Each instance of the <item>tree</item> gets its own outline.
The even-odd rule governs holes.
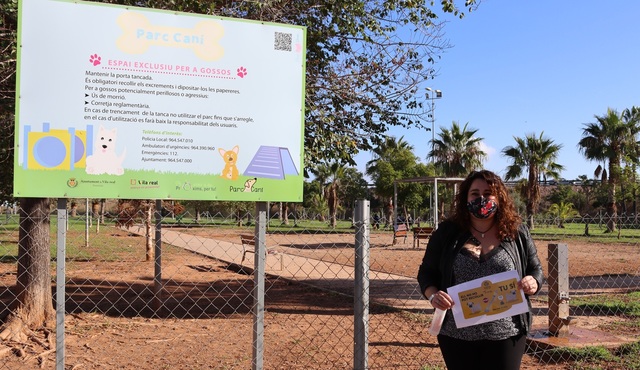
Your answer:
[[[155,224],[154,216],[155,208],[155,201],[151,200],[132,199],[128,200],[124,199],[118,199],[118,214],[116,220],[116,226],[130,228],[138,219],[142,222],[145,228],[145,261],[152,261],[155,254],[153,228]]]
[[[620,114],[615,110],[609,108],[606,115],[600,116],[595,116],[596,122],[584,124],[582,137],[578,144],[579,150],[589,161],[608,162],[608,171],[600,171],[596,170],[596,176],[601,172],[603,182],[608,180],[608,197],[606,208],[608,216],[607,223],[607,232],[612,232],[616,230],[617,205],[616,192],[621,180],[623,162],[637,163],[639,150],[636,137],[640,129],[640,109],[634,106]]]
[[[202,213],[208,210],[212,203],[211,201],[191,200],[186,200],[181,202],[184,204],[182,205],[190,209],[193,209],[193,213],[192,217],[194,218],[194,222],[199,223],[201,220]],[[172,217],[175,217],[175,214],[172,214]]]
[[[13,181],[14,125],[16,68],[17,50],[17,27],[18,1],[12,0],[0,0],[0,36],[0,165],[0,200],[13,201]]]
[[[306,216],[312,219],[319,219],[323,222],[328,214],[328,209],[327,204],[324,200],[324,198],[322,186],[318,179],[304,182],[303,197],[303,205],[305,212],[311,212],[311,215]]]
[[[572,203],[559,202],[561,203],[553,203],[549,208],[548,212],[557,220],[559,228],[564,228],[564,221],[569,218],[579,216],[579,213],[574,208]]]
[[[527,178],[526,197],[526,203],[527,223],[530,229],[534,229],[534,218],[540,199],[540,185],[539,180],[540,176],[546,177],[560,178],[559,173],[565,168],[556,162],[562,144],[555,144],[553,140],[544,136],[543,131],[537,138],[534,133],[526,135],[525,138],[514,137],[517,146],[507,146],[501,152],[512,160],[512,164],[507,167],[507,172],[505,176],[505,180],[510,180],[519,178],[523,173],[526,167],[528,174]]]
[[[33,329],[45,327],[55,316],[52,301],[51,289],[49,220],[49,198],[22,198],[20,202],[20,226],[18,246],[17,282],[15,291],[18,298],[0,330],[0,340],[24,342]],[[18,0],[0,0],[0,164],[0,198],[7,200],[13,199],[14,122],[17,42],[17,20]]]
[[[588,207],[586,194],[584,192],[575,190],[572,185],[564,185],[560,184],[554,187],[553,187],[549,195],[545,199],[548,204],[552,204],[557,203],[557,204],[566,203],[571,203],[576,210],[579,214],[586,213],[587,207]]]
[[[237,1],[209,2],[193,0],[117,0],[108,2],[126,5],[146,6],[153,8],[299,25],[307,27],[307,66],[305,100],[305,169],[325,160],[354,164],[353,158],[358,151],[370,149],[382,141],[389,127],[419,125],[426,114],[424,94],[420,93],[421,84],[435,75],[433,65],[441,53],[450,46],[443,36],[443,25],[426,2],[364,1],[345,0],[334,2],[322,2],[307,0],[289,2],[271,1]],[[12,195],[14,125],[18,2],[14,0],[0,0],[0,139],[0,158],[8,165],[0,166],[3,196]],[[461,17],[465,16],[454,0],[443,0],[440,7],[443,11]],[[31,254],[34,259],[44,258],[45,250],[24,248],[19,251],[25,254]],[[476,7],[476,0],[465,0],[464,7],[471,11]],[[401,26],[414,32],[397,32]],[[44,244],[42,239],[27,246]],[[44,256],[33,257],[36,252]]]
[[[589,213],[592,209],[594,205],[592,201],[593,201],[595,181],[591,179],[589,179],[587,175],[579,175],[578,179],[580,183],[580,190],[583,195],[585,199],[584,203],[584,207],[579,210],[583,215]]]
[[[461,128],[457,121],[453,121],[450,130],[441,126],[441,131],[438,135],[439,139],[434,139],[433,148],[429,155],[435,159],[436,171],[440,174],[449,177],[465,177],[471,171],[481,167],[487,154],[481,149],[480,144],[483,138],[476,137],[477,129],[467,129],[468,122]],[[444,216],[445,208],[445,196],[439,205],[441,218]],[[453,194],[452,184],[447,184],[447,192]],[[451,201],[450,210],[452,211],[454,206]]]
[[[17,284],[16,288],[17,299],[10,308],[11,312],[0,331],[0,340],[25,343],[33,328],[53,327],[52,322],[55,316],[52,300],[51,284],[50,249],[50,220],[49,211],[50,203],[48,198],[22,198],[20,204],[20,224],[18,248]]]
[[[69,217],[73,217],[72,218],[77,216],[78,203],[77,202],[75,199],[72,199],[70,203],[70,210]]]
[[[243,226],[246,218],[248,223],[250,222],[252,213],[255,208],[255,202],[231,201],[225,201],[221,202],[217,202],[215,206],[225,214],[231,217],[235,218],[236,224],[238,226]],[[278,212],[280,218],[283,216],[280,208]],[[270,220],[267,220],[267,225],[268,225]]]
[[[438,22],[436,14],[427,7],[427,2],[404,2],[400,8],[396,2],[344,1],[334,3],[324,2],[320,7],[316,1],[286,2],[287,9],[280,9],[288,19],[300,19],[297,23],[308,27],[308,49],[306,105],[305,146],[306,162],[310,164],[317,163],[319,158],[329,161],[334,160],[354,165],[353,157],[359,150],[371,150],[384,141],[384,136],[391,126],[421,126],[428,112],[426,98],[421,89],[421,84],[434,77],[435,70],[432,66],[439,54],[450,46],[442,36],[443,24]],[[444,1],[443,6],[445,11],[456,12],[453,1]],[[402,27],[411,32],[398,32]],[[476,1],[467,1],[470,8]]]
[[[345,169],[340,195],[341,203],[341,207],[350,214],[353,215],[354,209],[355,201],[359,200],[366,199],[368,184],[364,178],[363,174],[353,167],[349,167]]]
[[[317,218],[321,221],[325,221],[329,211],[327,203],[321,193],[314,193],[309,200],[310,205],[309,208],[314,214],[314,219]]]
[[[435,159],[436,167],[442,175],[453,177],[465,177],[470,171],[482,167],[483,162],[486,157],[486,153],[481,149],[480,144],[484,138],[476,137],[477,129],[467,129],[468,123],[461,128],[458,122],[453,121],[451,129],[441,128],[441,132],[438,135],[440,139],[434,139],[433,148],[429,155]]]
[[[329,212],[329,223],[332,228],[337,227],[337,212],[340,199],[340,192],[343,180],[344,180],[346,170],[345,166],[335,162],[319,166],[315,169],[314,173],[323,188],[324,199],[326,200]]]
[[[477,7],[477,0],[443,0],[439,6],[434,6],[433,2],[419,1],[398,2],[389,0],[373,1],[342,0],[333,2],[312,0],[288,1],[236,1],[150,0],[145,1],[115,0],[115,3],[212,15],[307,26],[307,48],[305,106],[305,168],[311,168],[317,163],[337,161],[344,164],[355,165],[354,158],[359,151],[372,149],[381,143],[390,128],[396,126],[408,127],[413,126],[422,127],[429,110],[423,84],[437,74],[434,65],[444,51],[452,47],[444,35],[445,22],[438,17],[438,13],[450,14],[462,18]]]
[[[402,136],[398,139],[391,137],[387,137],[383,143],[373,151],[374,158],[366,163],[366,173],[372,180],[375,187],[375,194],[382,200],[385,205],[385,213],[387,222],[393,221],[393,215],[394,207],[393,203],[394,191],[394,182],[398,191],[397,198],[398,204],[405,206],[405,200],[412,194],[418,195],[423,194],[428,194],[422,189],[417,189],[418,184],[396,183],[397,180],[427,175],[426,168],[418,166],[419,160],[413,153],[413,147]]]

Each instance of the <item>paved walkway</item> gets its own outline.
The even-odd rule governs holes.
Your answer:
[[[280,252],[276,254],[268,254],[266,261],[266,274],[271,275],[325,289],[344,293],[353,296],[355,271],[354,267],[341,264],[327,262]],[[369,298],[371,303],[378,303],[406,310],[419,310],[432,309],[431,305],[421,296],[416,279],[377,271],[369,271]],[[239,265],[248,268],[253,269],[253,254],[248,254],[242,262],[243,248],[238,236],[238,243],[234,243],[225,241],[197,236],[172,230],[168,228],[162,228],[162,242],[214,258],[227,263]],[[134,226],[127,231],[144,235],[144,228]]]

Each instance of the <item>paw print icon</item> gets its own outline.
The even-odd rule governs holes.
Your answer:
[[[101,58],[98,54],[94,54],[90,56],[89,61],[93,66],[96,66],[101,64]]]
[[[246,69],[247,68],[240,66],[237,70],[237,76],[241,77],[239,78],[244,78],[248,73]]]

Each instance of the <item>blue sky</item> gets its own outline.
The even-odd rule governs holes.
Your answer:
[[[450,128],[453,120],[478,131],[477,136],[482,137],[485,150],[489,155],[484,167],[503,176],[510,161],[501,155],[502,148],[515,145],[514,136],[519,137],[534,133],[538,136],[542,133],[563,146],[557,162],[566,168],[560,176],[572,180],[583,174],[591,178],[598,163],[587,161],[579,152],[577,146],[585,123],[595,122],[594,115],[605,115],[609,107],[619,112],[634,105],[640,106],[640,29],[637,25],[637,16],[640,12],[640,1],[632,0],[603,1],[599,0],[567,1],[547,0],[533,1],[511,0],[484,0],[477,11],[460,20],[449,16],[445,27],[446,37],[453,46],[444,53],[436,66],[439,75],[426,85],[442,91],[443,98],[435,100],[436,137],[442,126]],[[389,133],[396,137],[403,136],[414,148],[414,152],[424,163],[430,146],[431,133],[424,130],[397,128]],[[356,157],[359,169],[363,172],[366,162],[372,158],[370,153],[363,153]]]

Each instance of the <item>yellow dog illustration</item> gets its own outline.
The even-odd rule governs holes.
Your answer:
[[[239,148],[236,144],[231,150],[226,150],[222,148],[218,148],[220,154],[223,158],[225,165],[220,176],[226,179],[233,180],[237,180],[239,173],[236,164],[238,156]]]

